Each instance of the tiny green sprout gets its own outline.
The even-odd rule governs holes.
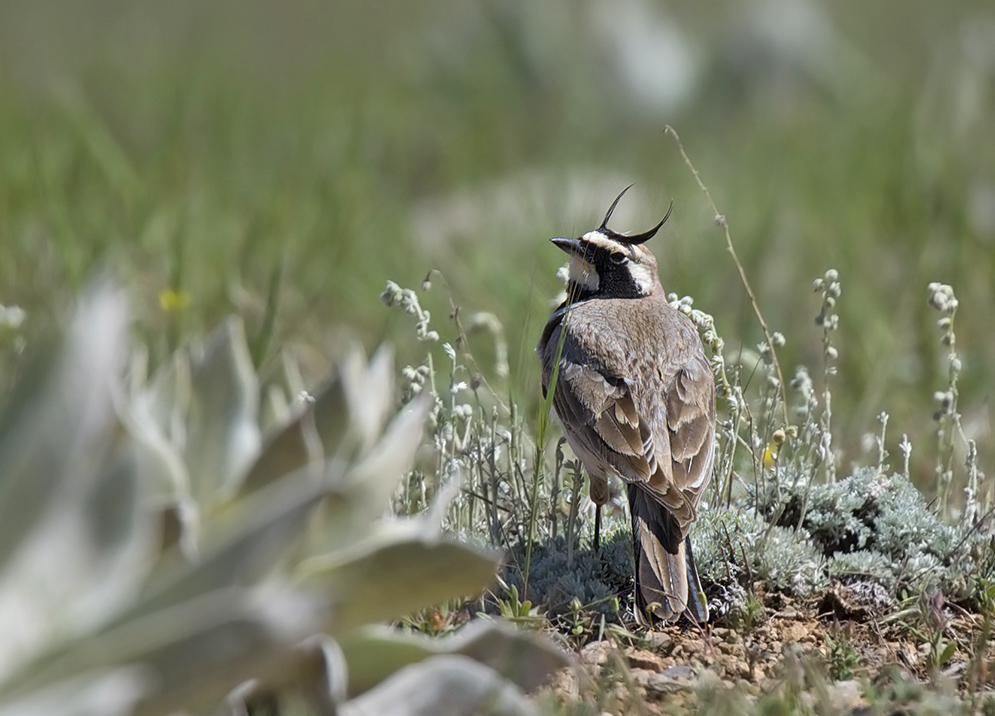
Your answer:
[[[833,678],[839,680],[847,680],[853,678],[855,671],[860,665],[860,656],[858,651],[844,635],[840,634],[835,638],[827,632],[823,638],[829,651],[830,665],[830,672]]]

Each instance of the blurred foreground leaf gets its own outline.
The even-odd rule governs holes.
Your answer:
[[[537,689],[552,672],[566,667],[571,663],[565,653],[547,641],[498,621],[476,621],[468,624],[455,635],[439,639],[416,634],[405,634],[380,626],[371,626],[344,636],[338,641],[349,663],[359,676],[350,679],[350,693],[361,693],[402,667],[435,656],[446,654],[457,654],[470,657],[488,666],[526,691]]]
[[[451,706],[475,714],[485,704],[505,713],[531,713],[518,688],[534,689],[539,678],[563,663],[552,650],[493,625],[433,647],[393,641],[384,632],[355,636],[357,627],[486,589],[501,555],[451,541],[440,534],[438,518],[396,520],[389,515],[390,499],[423,443],[429,400],[415,400],[388,423],[393,404],[393,353],[381,348],[370,364],[356,348],[313,401],[279,393],[279,386],[263,386],[253,369],[241,322],[229,319],[202,343],[182,349],[146,382],[141,355],[129,361],[125,295],[106,283],[86,296],[59,346],[41,351],[0,412],[0,634],[0,716],[31,716],[42,713],[109,714],[237,713],[263,692],[280,701],[285,693],[299,693],[320,713],[436,713]],[[259,396],[265,389],[277,407],[264,431]],[[350,673],[365,693],[363,702],[345,702]],[[346,655],[331,636],[354,634]],[[126,389],[124,366],[133,367]]]

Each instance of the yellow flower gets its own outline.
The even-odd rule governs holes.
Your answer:
[[[763,456],[763,462],[765,467],[771,467],[777,461],[780,449],[787,439],[788,435],[793,430],[790,426],[787,433],[784,429],[779,429],[774,432],[771,440],[765,448]]]
[[[162,310],[168,312],[178,312],[187,308],[192,300],[189,293],[182,290],[166,289],[159,293],[159,303]]]
[[[778,446],[772,443],[766,446],[763,455],[763,462],[765,467],[770,467],[774,465],[778,455]]]

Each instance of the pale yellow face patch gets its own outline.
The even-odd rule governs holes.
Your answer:
[[[569,262],[569,280],[579,285],[582,289],[590,291],[597,291],[600,283],[598,274],[593,265],[587,261],[576,256],[571,256]]]
[[[655,267],[650,267],[643,263],[632,263],[629,268],[634,283],[639,289],[640,293],[647,295],[652,292],[657,279]]]

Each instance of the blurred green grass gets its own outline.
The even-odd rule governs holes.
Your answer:
[[[532,348],[547,314],[561,257],[545,239],[591,229],[622,186],[637,182],[630,208],[620,207],[618,230],[643,229],[675,199],[674,216],[655,244],[667,290],[695,295],[696,305],[714,314],[731,355],[761,339],[710,211],[662,126],[673,124],[725,216],[768,323],[789,339],[780,356],[789,377],[799,361],[820,374],[821,340],[810,281],[831,266],[842,274],[840,373],[833,386],[835,422],[847,457],[855,459],[880,410],[891,414],[889,450],[908,432],[920,483],[929,484],[935,450],[932,393],[947,384],[935,318],[925,301],[928,281],[951,283],[962,303],[955,323],[964,365],[960,403],[968,433],[980,441],[982,466],[992,463],[989,396],[995,375],[995,343],[990,326],[995,268],[995,17],[985,2],[879,4],[710,2],[675,8],[632,0],[609,13],[598,4],[436,0],[424,3],[275,2],[271,0],[161,3],[99,0],[86,4],[8,0],[0,12],[0,302],[24,307],[28,339],[46,330],[95,271],[112,265],[133,285],[140,331],[159,360],[187,336],[234,310],[245,316],[262,360],[287,343],[308,352],[315,375],[354,337],[370,346],[384,339],[408,340],[410,329],[376,301],[386,279],[416,287],[432,267],[443,271],[424,303],[439,317],[451,310],[442,283],[462,311],[493,311],[504,323],[511,349],[512,394],[534,402],[538,384]],[[640,95],[624,68],[633,64],[670,77],[675,99]],[[190,295],[188,308],[164,312],[158,298],[168,288]],[[277,300],[271,337],[266,310]],[[653,59],[661,46],[677,53]]]

